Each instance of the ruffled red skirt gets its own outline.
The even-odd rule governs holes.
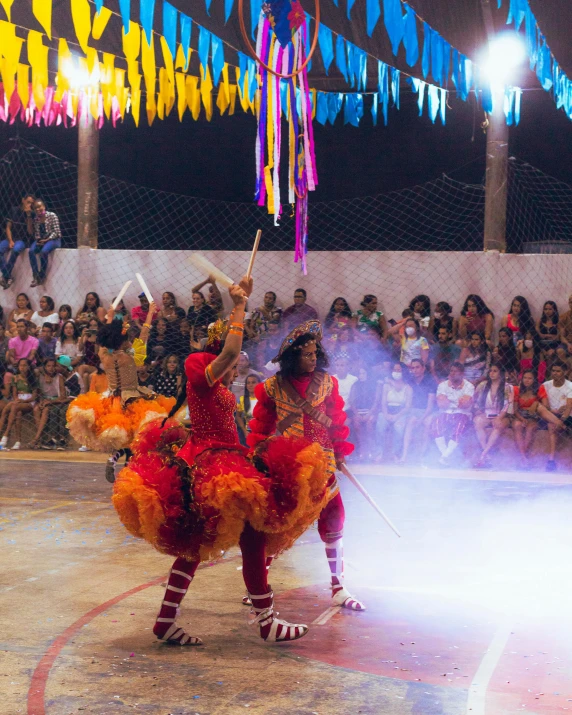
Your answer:
[[[133,457],[115,480],[113,502],[121,520],[130,533],[149,542],[160,552],[193,560],[213,560],[237,543],[246,523],[267,534],[268,553],[277,554],[287,549],[316,519],[335,491],[327,485],[330,477],[327,467],[327,459],[321,447],[304,439],[281,437],[270,439],[259,448],[253,462],[241,452],[223,449],[206,451],[199,455],[191,468],[176,455],[188,437],[188,432],[179,424],[171,421],[162,429],[155,424],[146,427],[132,445]]]

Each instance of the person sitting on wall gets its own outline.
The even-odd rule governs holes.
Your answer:
[[[34,213],[33,209],[34,201],[33,195],[29,193],[22,194],[20,205],[11,209],[6,221],[6,238],[0,241],[0,286],[5,289],[9,288],[13,283],[12,272],[19,256],[30,245],[34,235]],[[5,256],[10,252],[10,258],[6,261]]]
[[[39,285],[43,285],[46,280],[49,256],[54,250],[61,247],[61,231],[58,216],[53,212],[47,211],[45,204],[41,199],[37,199],[34,204],[34,210],[35,214],[34,223],[34,241],[31,246],[29,252],[29,258],[33,275],[33,280],[30,287],[35,287]]]

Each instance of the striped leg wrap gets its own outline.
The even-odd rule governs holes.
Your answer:
[[[262,595],[248,594],[253,604],[250,613],[249,624],[258,626],[261,638],[268,642],[286,642],[298,639],[304,636],[308,631],[308,627],[303,624],[292,624],[278,618],[274,613],[273,607],[274,603],[272,591]]]
[[[181,645],[201,645],[202,641],[198,638],[189,635],[175,623],[180,605],[193,579],[195,572],[199,562],[190,562],[180,558],[175,561],[170,572],[165,594],[153,631],[160,640]]]
[[[246,606],[251,606],[252,604],[250,597],[247,592],[247,594],[246,595],[242,597],[242,604]],[[275,556],[267,556],[266,559],[266,571],[268,572],[273,561],[274,557]]]
[[[344,574],[343,551],[343,546],[341,538],[325,545],[326,554],[331,574],[332,593],[333,605],[358,611],[365,610],[365,605],[352,597],[343,584]]]

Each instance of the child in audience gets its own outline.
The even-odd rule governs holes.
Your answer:
[[[11,431],[15,426],[16,440],[11,448],[18,451],[21,447],[21,419],[22,415],[33,412],[38,396],[38,383],[31,362],[26,358],[21,358],[17,364],[17,372],[13,375],[10,390],[10,400],[3,410],[0,420],[0,433],[2,437],[0,441],[0,450],[6,450]]]
[[[156,393],[168,397],[177,397],[181,384],[182,379],[180,371],[179,359],[177,355],[171,354],[164,359],[161,371],[153,381],[153,388]]]
[[[38,372],[39,394],[39,399],[34,408],[34,417],[36,424],[36,433],[30,444],[30,449],[37,449],[41,444],[43,434],[49,419],[52,415],[56,418],[57,426],[55,432],[59,441],[65,434],[65,410],[69,400],[66,393],[64,380],[62,375],[58,373],[56,360],[50,357]],[[51,443],[56,438],[52,437]]]
[[[65,354],[70,358],[72,366],[75,367],[81,364],[83,356],[80,344],[78,330],[75,321],[70,320],[65,322],[62,328],[61,335],[56,344],[55,353],[56,359]]]

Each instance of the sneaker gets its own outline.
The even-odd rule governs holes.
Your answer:
[[[84,445],[83,445],[79,447],[78,452],[86,452],[90,451],[88,447]]]
[[[36,276],[34,276],[32,283],[31,282],[30,287],[36,287],[40,284],[39,282],[39,278]]]
[[[18,450],[21,448],[21,444],[18,440],[18,442],[15,442],[12,447],[12,450]]]
[[[548,460],[546,466],[546,471],[549,472],[555,472],[557,468],[556,461],[554,460]]]
[[[59,451],[66,451],[67,446],[65,442],[65,440],[60,440],[60,441],[57,445],[56,449]]]
[[[108,460],[105,470],[105,477],[108,482],[113,483],[115,482],[115,462],[111,460]]]
[[[47,442],[42,445],[42,449],[47,450],[54,450],[57,448],[57,444],[55,439],[53,438]]]
[[[0,441],[0,448],[5,449],[7,448],[8,441],[8,437],[4,435]]]

